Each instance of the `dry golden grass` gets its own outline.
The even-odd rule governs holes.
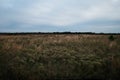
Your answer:
[[[114,35],[115,39],[114,41],[110,41],[109,38],[110,35],[102,35],[74,34],[59,34],[61,35],[55,34],[43,34],[39,35],[35,34],[37,35],[0,35],[0,80],[31,80],[50,79],[50,78],[57,79],[82,79],[80,80],[89,79],[95,79],[110,80],[119,79],[120,69],[120,35]]]

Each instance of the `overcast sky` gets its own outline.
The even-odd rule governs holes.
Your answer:
[[[0,0],[0,32],[43,32],[70,31],[90,32],[120,32],[120,0]]]

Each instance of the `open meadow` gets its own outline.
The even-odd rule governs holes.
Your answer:
[[[36,80],[53,79],[57,79],[64,80],[69,79],[92,80],[120,80],[120,35],[113,35],[111,38],[110,35],[99,35],[79,34],[33,34],[29,35],[0,35],[0,80]]]

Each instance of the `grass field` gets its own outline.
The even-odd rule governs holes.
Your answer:
[[[55,79],[62,79],[60,80],[68,79],[93,80],[120,80],[120,35],[113,35],[115,39],[116,40],[110,40],[109,37],[111,35],[102,35],[74,34],[43,34],[39,35],[35,34],[37,35],[0,35],[0,80],[34,80]]]

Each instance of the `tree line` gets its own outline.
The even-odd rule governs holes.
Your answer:
[[[88,32],[0,32],[0,35],[22,35],[35,34],[84,34],[97,35],[120,35],[120,33],[102,33]]]

